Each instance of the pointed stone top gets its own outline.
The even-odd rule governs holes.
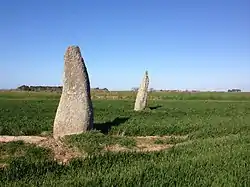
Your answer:
[[[148,71],[146,69],[145,74],[147,77],[148,75]]]
[[[72,46],[68,46],[68,49],[76,49],[77,48],[78,50],[79,46],[75,45],[70,45]]]
[[[65,62],[75,62],[73,61],[77,60],[75,61],[80,60],[83,62],[84,62],[81,52],[80,47],[76,45],[71,45],[73,46],[69,46],[66,51],[64,55]]]
[[[76,45],[71,45],[73,46],[69,46],[67,49],[66,53],[67,53],[72,51],[73,53],[73,51],[79,53],[80,51],[80,47]]]

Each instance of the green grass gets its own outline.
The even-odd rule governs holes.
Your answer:
[[[157,144],[175,144],[173,145],[184,142],[186,141],[186,139],[182,137],[178,137],[170,136],[170,138],[163,139],[157,138],[159,139],[156,139],[154,143]]]
[[[0,180],[4,186],[17,186],[27,184],[31,186],[87,186],[249,186],[250,182],[250,162],[250,136],[241,136],[231,135],[223,138],[210,138],[203,140],[197,140],[190,144],[176,147],[167,152],[167,151],[156,153],[109,153],[102,155],[97,155],[81,160],[74,160],[67,166],[62,166],[50,161],[38,162],[31,162],[24,159],[18,159],[13,163],[9,169],[0,173]]]
[[[113,145],[117,144],[122,146],[124,147],[131,148],[135,146],[136,146],[136,141],[133,139],[128,137],[122,136],[108,136],[103,134],[98,131],[91,131],[93,132],[88,132],[83,134],[77,135],[68,136],[66,137],[66,141],[68,144],[76,146],[79,150],[81,150],[86,153],[91,154],[96,154],[100,153],[105,146]]]
[[[0,93],[0,99],[3,100],[35,100],[39,100],[58,99],[60,98],[60,94],[56,93],[48,92],[31,92],[13,91],[3,91],[1,92]]]
[[[250,106],[248,102],[221,102],[211,101],[207,102],[199,101],[189,102],[177,101],[173,102],[163,101],[150,101],[148,105],[152,106],[163,105],[155,110],[148,110],[141,112],[133,112],[133,101],[123,100],[99,100],[94,102],[95,116],[96,129],[106,131],[107,127],[112,127],[109,133],[112,134],[121,134],[131,136],[138,135],[186,135],[188,134],[193,137],[204,137],[223,136],[229,133],[233,134],[237,133],[243,129],[248,130],[250,129],[249,123],[250,119]],[[58,100],[0,100],[0,104],[2,107],[0,109],[0,134],[5,135],[38,135],[45,131],[52,131],[52,127],[55,114],[58,103]]]
[[[50,100],[0,100],[0,135],[37,135],[45,131],[51,131],[55,113],[58,104],[58,100],[48,101]]]
[[[162,106],[152,110],[148,109],[142,112],[133,112],[133,100],[94,100],[95,127],[104,133],[94,131],[84,134],[67,137],[68,142],[89,153],[89,157],[73,160],[66,166],[60,165],[51,159],[51,153],[47,150],[24,144],[20,142],[4,144],[0,144],[1,161],[10,164],[7,168],[0,170],[0,186],[158,186],[250,186],[250,102],[246,93],[240,93],[236,97],[236,93],[216,93],[216,99],[211,100],[211,95],[199,95],[199,100],[187,95],[184,99],[169,100],[170,95],[164,95],[169,99],[159,100],[149,100],[149,107]],[[38,135],[45,131],[52,131],[53,121],[59,98],[47,98],[43,95],[39,96],[16,95],[12,93],[11,98],[5,95],[0,100],[0,135]],[[188,139],[184,141],[177,138],[172,138],[162,141],[157,139],[154,143],[161,144],[170,143],[177,144],[171,149],[159,152],[145,153],[114,153],[110,152],[99,154],[104,146],[117,144],[127,147],[135,147],[135,141],[128,136],[143,136],[146,135],[188,135]]]
[[[17,142],[1,143],[0,146],[0,164],[10,163],[19,158],[24,158],[27,160],[31,161],[44,160],[51,159],[52,157],[50,150],[38,147],[34,145],[30,144],[26,144],[22,141],[15,141]]]
[[[223,101],[227,100],[234,101],[250,101],[250,92],[241,92],[237,93],[229,92],[195,92],[191,93],[187,92],[151,92],[153,93],[149,93],[149,99],[156,100],[186,100],[184,101],[191,100],[214,100]],[[60,94],[59,93],[51,92],[35,92],[9,91],[4,91],[0,92],[0,99],[17,100],[21,99],[32,100],[49,100],[56,100],[60,98]],[[129,100],[134,100],[136,96],[136,92],[128,91],[112,91],[108,92],[92,91],[91,95],[92,95],[93,99],[112,99],[112,98],[124,100],[124,99]]]

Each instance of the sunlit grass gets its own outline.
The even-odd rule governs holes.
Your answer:
[[[218,99],[211,100],[211,95],[200,95],[198,100],[186,95],[159,95],[154,97],[162,97],[164,100],[149,100],[149,107],[153,107],[151,111],[148,107],[144,112],[133,112],[134,100],[102,100],[94,99],[95,129],[100,130],[78,135],[69,136],[67,140],[70,145],[75,146],[82,151],[89,153],[88,157],[73,160],[66,166],[60,165],[52,159],[51,151],[19,142],[0,144],[0,162],[9,164],[4,168],[0,170],[0,186],[158,186],[250,186],[250,112],[249,97],[245,92],[240,96],[233,93],[221,93],[213,97]],[[45,131],[51,133],[54,118],[59,99],[59,95],[54,94],[51,100],[48,95],[25,95],[5,95],[0,93],[0,135],[38,135]],[[105,146],[118,144],[129,148],[134,147],[136,143],[132,137],[149,135],[162,136],[169,135],[173,137],[165,140],[155,139],[154,144],[176,144],[173,148],[158,152],[144,153],[127,152],[123,153],[101,152]],[[188,136],[185,140],[176,138],[172,135]],[[175,100],[170,97],[179,98]],[[26,99],[32,97],[34,99]]]

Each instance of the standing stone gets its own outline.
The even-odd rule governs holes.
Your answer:
[[[148,92],[149,81],[148,72],[146,71],[143,79],[139,89],[137,95],[135,103],[134,110],[137,111],[144,110],[146,106],[147,102],[147,98]]]
[[[78,46],[69,46],[64,56],[64,70],[63,87],[61,96],[59,104],[57,110],[54,122],[53,133],[53,137],[56,139],[62,137],[66,135],[77,134],[84,132],[93,128],[93,109],[90,92],[90,83],[86,67],[79,48]]]

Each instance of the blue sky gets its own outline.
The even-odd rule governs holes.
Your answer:
[[[63,56],[67,47],[71,45],[79,45],[86,62],[92,87],[106,87],[112,90],[119,90],[130,89],[139,85],[145,70],[149,70],[150,86],[156,89],[190,89],[213,90],[225,90],[229,88],[239,88],[250,91],[250,0],[129,0],[124,1],[112,0],[76,0],[72,1],[60,0],[44,0],[40,1],[30,0],[1,0],[0,5],[0,21],[1,25],[0,34],[0,88],[14,88],[22,84],[31,85],[58,85],[62,84],[63,66]]]

